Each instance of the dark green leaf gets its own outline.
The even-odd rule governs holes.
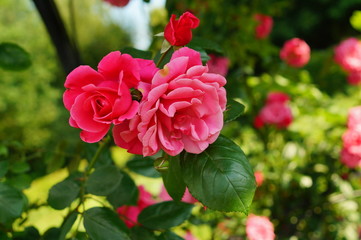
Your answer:
[[[154,161],[152,158],[148,157],[144,157],[137,155],[131,160],[127,162],[126,166],[132,171],[141,175],[152,178],[157,178],[161,176],[159,172],[155,170],[154,165]]]
[[[137,49],[131,47],[127,47],[121,50],[121,51],[123,54],[126,53],[130,55],[134,58],[138,58],[147,59],[149,60],[153,58],[152,57],[153,53],[150,51],[145,51]]]
[[[17,174],[26,172],[30,170],[30,166],[27,162],[23,161],[18,161],[11,164],[10,169],[13,173],[17,173]]]
[[[70,238],[69,240],[89,240],[89,239],[88,235],[84,232],[78,232],[75,237]]]
[[[154,234],[150,231],[142,227],[135,226],[130,229],[130,238],[133,240],[156,240],[156,238]]]
[[[69,179],[67,179],[55,185],[50,189],[48,197],[48,204],[55,209],[59,209],[57,210],[63,209],[69,206],[77,197],[79,193],[80,189],[79,185],[75,182]]]
[[[182,198],[184,194],[186,187],[182,177],[179,154],[178,156],[173,157],[168,155],[169,167],[167,171],[162,172],[162,176],[165,187],[168,193],[172,198],[172,199],[176,201],[180,201]]]
[[[209,39],[202,38],[198,37],[193,37],[192,40],[187,46],[192,49],[199,48],[215,52],[220,53],[224,52],[223,51],[220,45],[217,43]]]
[[[20,190],[26,189],[26,188],[30,187],[30,186],[32,179],[30,175],[25,174],[22,174],[14,176],[9,179],[8,178],[8,183],[14,187]]]
[[[159,234],[158,240],[183,240],[185,239],[179,236],[173,232],[169,231],[165,231],[165,232],[160,235]]]
[[[8,236],[6,232],[0,232],[0,239],[3,240],[11,240]]]
[[[36,240],[40,239],[40,235],[38,231],[35,227],[28,227],[22,232],[18,232],[13,234],[13,240]]]
[[[187,185],[189,190],[193,196],[206,206],[212,209],[222,211],[240,211],[247,214],[255,192],[256,186],[254,175],[251,167],[242,150],[235,143],[223,136],[220,136],[217,141],[208,147],[205,151],[200,154],[194,154],[186,153],[182,159],[181,163],[183,178]]]
[[[138,218],[138,222],[147,228],[159,230],[160,229],[167,229],[179,225],[189,218],[191,214],[191,212],[193,205],[187,203],[181,202],[169,201],[165,201],[167,202],[163,202],[156,204],[152,205],[146,208],[139,214]]]
[[[113,161],[111,155],[110,150],[106,148],[100,153],[100,154],[96,163],[95,164],[95,169],[106,165],[111,165]],[[91,161],[92,157],[93,158],[97,151],[99,147],[99,143],[95,143],[91,144],[87,143],[83,143],[85,144],[85,156],[88,161]]]
[[[130,176],[124,172],[120,172],[123,176],[120,183],[117,187],[112,193],[107,196],[107,200],[116,208],[117,208],[123,205],[134,205],[137,203],[138,195],[138,189],[134,182]]]
[[[21,192],[18,190],[4,183],[0,183],[0,223],[8,223],[20,216],[25,206],[26,202]]]
[[[23,70],[27,68],[31,65],[31,62],[29,54],[22,48],[16,44],[10,43],[1,43],[0,46],[0,67],[6,70],[11,70],[16,71]]]
[[[228,99],[230,100],[227,100],[227,107],[224,113],[224,122],[226,123],[234,120],[242,114],[244,113],[245,107],[244,105],[232,99]]]
[[[119,171],[116,167],[111,165],[106,165],[108,166],[103,166],[96,169],[95,170],[89,177],[88,181],[86,183],[86,188],[88,192],[92,194],[101,196],[105,196],[113,192],[118,186],[123,176],[121,175]]]
[[[5,160],[4,161],[0,161],[0,178],[4,177],[8,171],[9,167],[9,162]]]
[[[88,210],[84,213],[84,226],[89,236],[94,240],[108,240],[112,239],[123,240],[130,240],[130,239],[126,232],[128,230],[124,223],[120,219],[118,215],[110,210],[111,209],[105,208],[96,207]]]
[[[163,58],[161,62],[159,62],[161,58],[161,56],[160,52],[157,53],[154,59],[154,62],[158,65],[157,67],[161,69],[162,68],[163,68],[165,64],[169,63],[170,60],[172,55],[174,52],[173,48],[171,48],[166,54],[164,58]],[[157,64],[158,63],[160,64]]]
[[[59,240],[64,240],[68,232],[69,232],[77,218],[78,214],[77,212],[73,212],[68,216],[67,217],[64,221],[61,227],[61,231],[59,236],[58,239]]]
[[[42,239],[43,240],[58,240],[60,235],[60,231],[61,232],[59,228],[56,228],[55,227],[48,229],[44,234],[44,235]]]

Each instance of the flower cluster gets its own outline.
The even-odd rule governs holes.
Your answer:
[[[352,85],[356,85],[361,83],[361,43],[358,39],[354,38],[348,38],[340,43],[334,50],[334,59],[348,74],[348,82]]]
[[[258,216],[251,214],[250,214],[247,219],[246,226],[246,233],[249,240],[261,240],[259,239],[266,240],[271,240],[275,239],[274,228],[272,222],[266,217],[262,216]]]
[[[302,67],[307,64],[310,59],[310,53],[311,51],[309,46],[304,40],[297,38],[292,38],[284,43],[283,47],[280,52],[280,58],[284,61],[289,65],[295,67]]]
[[[270,33],[272,29],[273,25],[273,21],[272,17],[267,15],[261,14],[255,14],[254,18],[258,23],[255,30],[255,34],[257,39],[263,39],[267,37]]]
[[[287,104],[289,97],[285,94],[281,92],[273,92],[268,94],[265,106],[261,109],[259,113],[256,117],[254,121],[254,125],[256,128],[260,128],[267,124],[273,125],[279,128],[284,128],[288,127],[291,123],[293,119],[292,113],[290,108]]]
[[[118,7],[125,7],[127,4],[128,6],[128,4],[130,0],[105,0],[103,1],[107,2],[112,5]]]
[[[342,135],[343,143],[343,148],[341,152],[341,162],[350,168],[361,167],[361,105],[350,109],[349,111],[347,124],[348,128],[346,132]]]

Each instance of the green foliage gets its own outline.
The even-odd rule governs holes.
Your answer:
[[[127,240],[131,240],[127,234],[128,230],[125,225],[116,214],[107,208],[95,207],[97,208],[92,208],[88,210],[84,213],[84,226],[87,232],[92,239],[97,240],[107,240],[112,239]]]
[[[11,222],[16,218],[20,217],[20,216],[26,205],[26,201],[24,197],[20,191],[12,187],[5,183],[1,182],[0,183],[0,223],[5,224],[7,224]]]
[[[238,102],[233,99],[229,99],[228,101],[227,99],[227,107],[224,113],[224,122],[227,123],[232,121],[239,117],[240,115],[244,113],[245,109],[245,106],[242,104]]]
[[[351,17],[350,18],[350,22],[353,28],[359,31],[361,31],[361,11],[354,11]]]
[[[57,210],[63,209],[67,207],[77,198],[80,191],[80,189],[79,185],[75,182],[69,179],[65,179],[65,180],[55,185],[50,189],[48,199],[48,204],[55,209],[59,209]]]
[[[193,205],[187,203],[181,202],[167,201],[152,205],[146,208],[139,214],[138,219],[139,223],[143,225],[148,228],[156,230],[167,229],[178,225],[182,223],[190,217],[191,212]]]
[[[137,155],[136,154],[131,160],[126,163],[126,166],[132,171],[138,174],[148,177],[153,178],[157,178],[161,176],[155,169],[153,164],[154,160],[152,158],[148,157],[144,157]]]
[[[162,176],[164,184],[165,187],[168,193],[172,198],[172,199],[176,201],[180,201],[182,198],[184,194],[186,186],[183,180],[182,173],[182,171],[180,163],[180,156],[170,157],[172,156],[167,156],[166,159],[169,163],[169,166],[167,170],[162,172]]]
[[[183,178],[193,196],[206,206],[212,209],[222,211],[240,211],[248,214],[249,209],[256,187],[255,181],[252,169],[242,150],[234,143],[225,137],[220,136],[217,141],[208,147],[205,151],[200,154],[193,154],[185,153],[181,163]]]
[[[118,186],[120,183],[123,177],[116,167],[109,165],[101,167],[100,167],[95,170],[89,177],[89,178],[86,183],[86,190],[90,193],[95,195],[104,196],[111,194]]]
[[[69,232],[76,220],[78,216],[78,214],[77,212],[73,212],[65,218],[63,223],[61,227],[60,233],[58,239],[59,240],[65,240],[66,238],[67,233]]]
[[[18,71],[23,70],[27,68],[31,65],[30,55],[22,48],[16,44],[12,43],[1,43],[0,46],[0,67],[1,67],[6,70]]]

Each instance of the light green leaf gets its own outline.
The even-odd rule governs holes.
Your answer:
[[[355,10],[350,18],[350,22],[353,28],[361,32],[361,11],[357,10],[356,11]]]
[[[254,175],[251,166],[243,152],[235,143],[223,136],[221,136],[201,154],[195,154],[185,153],[181,163],[183,178],[189,190],[193,196],[206,206],[212,209],[222,211],[240,211],[247,214],[255,192],[256,186]]]

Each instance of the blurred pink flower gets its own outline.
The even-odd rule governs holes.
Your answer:
[[[290,99],[288,95],[282,92],[273,92],[269,93],[267,97],[266,104],[277,103],[275,102],[281,103],[285,103],[289,101]]]
[[[125,223],[129,228],[133,227],[138,224],[138,216],[143,209],[151,205],[156,203],[152,198],[151,194],[145,190],[143,186],[139,186],[138,188],[139,192],[138,200],[136,206],[122,206],[117,209],[117,211],[121,219],[123,219]]]
[[[131,0],[104,0],[104,1],[109,3],[110,4],[114,6],[121,7],[122,7],[126,6],[129,2]]]
[[[251,214],[250,214],[247,219],[246,226],[246,233],[249,240],[271,240],[275,239],[274,228],[272,222],[266,217],[262,216],[258,216]]]
[[[198,239],[194,236],[193,235],[190,231],[187,231],[185,237],[184,235],[184,240],[196,240]]]
[[[198,202],[198,200],[193,197],[190,193],[188,189],[187,187],[181,201],[184,202],[192,204]],[[163,201],[168,201],[173,200],[169,194],[168,194],[166,189],[163,184],[159,196]]]
[[[361,69],[361,43],[358,39],[354,38],[348,38],[340,43],[334,50],[335,53],[334,58],[337,63],[346,71],[349,72],[360,71]]]
[[[262,185],[264,178],[264,176],[262,172],[260,171],[255,171],[254,174],[256,182],[258,187]]]
[[[361,84],[361,69],[357,71],[354,71],[350,72],[347,78],[348,83],[351,85],[357,85]]]
[[[349,108],[348,116],[347,127],[350,129],[361,128],[361,106],[356,106],[358,107],[354,107],[350,109]]]
[[[262,14],[256,14],[254,17],[257,22],[259,22],[255,29],[256,33],[256,38],[261,39],[266,38],[270,33],[272,29],[273,25],[273,20],[271,16],[269,16]]]
[[[146,98],[141,100],[139,113],[141,117],[141,121],[137,128],[139,132],[138,137],[144,146],[142,152],[144,156],[148,156],[153,155],[161,149],[170,155],[175,156],[184,150],[188,152],[197,154],[203,151],[212,143],[217,139],[223,126],[223,112],[226,106],[226,92],[224,88],[226,81],[224,77],[218,74],[208,73],[208,68],[202,65],[200,52],[184,47],[174,53],[169,63],[165,65],[163,69],[158,71],[153,77],[150,90]]]
[[[348,152],[361,156],[361,127],[356,127],[358,128],[350,128],[344,133],[342,137],[343,143],[344,148],[346,148]]]
[[[209,68],[209,73],[214,73],[222,75],[222,76],[226,76],[228,72],[229,64],[230,63],[228,58],[226,57],[217,56],[213,54],[209,54],[209,55],[211,59],[207,62],[208,70]]]
[[[285,42],[280,52],[280,58],[284,61],[289,65],[295,67],[302,67],[307,64],[310,59],[310,53],[311,51],[309,45],[303,40],[298,38],[294,38]]]
[[[341,152],[341,162],[347,166],[347,167],[352,168],[361,167],[361,154],[357,154],[350,152],[347,148],[343,148]]]

